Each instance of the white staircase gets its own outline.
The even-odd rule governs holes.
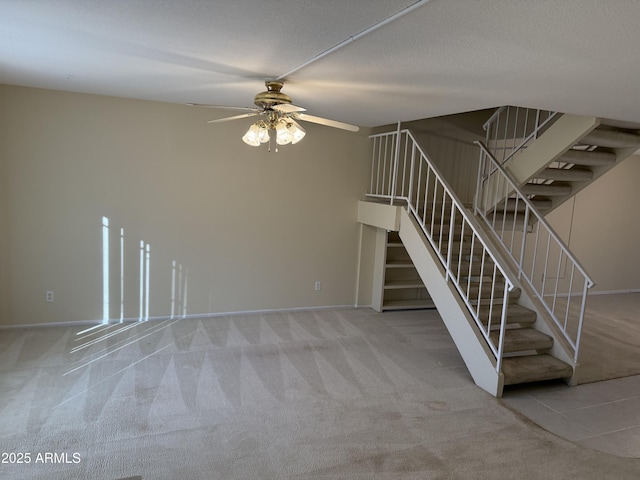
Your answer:
[[[561,156],[532,177],[522,186],[522,190],[541,206],[541,211],[547,213],[553,210],[587,186],[640,148],[640,136],[636,133],[639,126],[632,130],[609,126],[601,122],[600,126],[581,138],[569,149],[563,152]]]
[[[484,144],[495,160],[505,168],[538,210],[545,215],[552,211],[631,155],[640,148],[640,124],[588,117],[539,111],[517,107],[502,107],[485,123],[486,136]],[[512,199],[509,203],[509,210],[514,211],[515,203]],[[541,115],[545,123],[534,120]],[[491,172],[484,170],[485,176]]]
[[[359,221],[387,231],[397,231],[400,240],[448,329],[476,383],[493,395],[500,396],[505,385],[561,378],[571,383],[578,367],[578,352],[588,290],[594,285],[591,278],[544,218],[544,214],[552,210],[635,151],[640,143],[640,138],[630,125],[616,125],[598,119],[519,109],[514,111],[502,109],[493,118],[485,143],[478,142],[482,154],[476,201],[473,207],[463,204],[410,132],[403,130],[373,136],[372,178],[367,201],[360,202]],[[510,116],[515,126],[500,130],[512,133],[514,138],[500,137],[491,130],[503,120],[502,116]]]

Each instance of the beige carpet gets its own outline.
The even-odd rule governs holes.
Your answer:
[[[640,293],[604,295],[593,295],[588,298],[587,311],[584,323],[579,361],[580,365],[579,383],[588,383],[640,374]]]
[[[0,463],[0,478],[15,479],[282,479],[475,479],[639,479],[640,463],[588,450],[557,438],[509,410],[473,384],[436,312],[430,311],[377,314],[369,310],[324,310],[292,313],[235,316],[111,326],[78,336],[79,328],[51,328],[0,331],[0,452],[30,453],[29,464]],[[35,461],[48,453],[52,459],[71,463]]]

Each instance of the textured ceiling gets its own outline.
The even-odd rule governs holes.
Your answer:
[[[181,103],[203,103],[251,106],[255,93],[264,90],[264,79],[286,76],[285,92],[312,114],[365,126],[373,126],[512,104],[640,122],[640,56],[637,51],[640,44],[640,1],[636,0],[378,0],[179,0],[0,0],[0,83]],[[412,6],[408,13],[362,36],[357,34]],[[302,67],[307,62],[344,41],[345,46]]]

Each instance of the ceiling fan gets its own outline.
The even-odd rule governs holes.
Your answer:
[[[277,145],[294,144],[301,140],[307,133],[297,121],[300,120],[355,132],[359,130],[358,126],[307,114],[305,109],[293,104],[289,96],[281,92],[284,83],[281,81],[269,80],[265,82],[267,90],[256,95],[254,99],[255,107],[240,107],[217,105],[189,104],[188,105],[220,108],[244,111],[248,112],[238,115],[209,121],[206,123],[218,123],[255,116],[262,117],[253,124],[241,139],[250,146],[258,146],[263,143],[271,142],[270,131],[275,131]]]

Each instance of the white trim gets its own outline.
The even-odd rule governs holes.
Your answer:
[[[630,289],[626,290],[622,290],[600,291],[589,291],[587,297],[598,295],[612,295],[629,294],[640,293],[640,289]],[[569,297],[569,293],[563,293],[555,295],[558,298],[565,298]],[[571,295],[573,298],[581,296],[583,292],[572,292]],[[549,293],[544,295],[544,297],[549,298],[553,298],[555,294]]]
[[[602,291],[590,291],[588,296],[599,295],[608,295],[627,294],[640,293],[640,289],[630,289],[626,290],[622,290]]]
[[[61,327],[80,326],[84,326],[88,325],[91,326],[108,325],[104,323],[103,324],[103,320],[83,320],[81,321],[59,322],[19,325],[21,324],[11,325],[0,325],[0,330],[11,329],[29,328],[44,327]]]
[[[357,254],[356,276],[355,287],[355,294],[354,305],[357,309],[359,302],[360,275],[361,265],[362,250],[363,232],[364,226],[361,222],[359,225],[359,234]]]
[[[281,309],[269,309],[238,311],[207,313],[190,314],[185,316],[177,317],[164,316],[150,317],[147,319],[141,320],[137,317],[121,319],[111,319],[108,323],[104,323],[103,320],[85,320],[75,321],[17,325],[0,325],[0,330],[11,329],[47,327],[63,327],[112,325],[120,323],[142,323],[148,321],[160,321],[176,319],[192,319],[255,314],[285,312],[290,312],[316,310],[343,309],[354,309],[371,308],[371,306],[345,305],[336,305],[333,306],[294,307]]]

